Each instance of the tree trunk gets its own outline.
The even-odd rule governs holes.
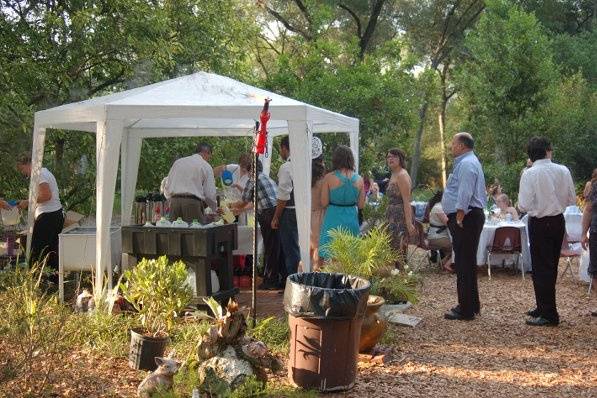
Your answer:
[[[415,148],[411,163],[410,174],[412,185],[413,191],[417,186],[417,176],[420,162],[421,154],[421,147],[426,117],[427,112],[429,104],[428,94],[426,94],[424,101],[419,111],[419,127],[418,127],[415,139]]]
[[[446,101],[442,101],[440,111],[438,115],[438,121],[440,137],[440,143],[441,163],[442,183],[442,187],[445,189],[447,181],[446,174],[446,166],[445,143],[445,135],[444,133],[446,105],[447,105]]]

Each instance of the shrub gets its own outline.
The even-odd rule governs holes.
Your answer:
[[[43,262],[29,269],[17,268],[13,271],[6,273],[3,279],[4,289],[0,294],[0,335],[3,343],[12,348],[4,353],[7,364],[0,377],[14,379],[10,384],[8,380],[0,380],[0,385],[7,385],[13,396],[42,396],[47,391],[49,378],[62,363],[63,355],[70,345],[69,334],[65,326],[68,315],[66,308],[60,304],[55,296],[49,296],[40,288],[44,266]]]
[[[126,282],[120,286],[125,299],[130,302],[138,313],[138,318],[144,332],[155,337],[166,335],[172,328],[176,317],[192,299],[192,289],[186,284],[187,274],[185,263],[178,261],[170,264],[166,256],[162,256],[157,259],[144,259],[131,270],[126,271],[124,275]]]

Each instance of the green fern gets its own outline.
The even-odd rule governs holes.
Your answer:
[[[396,250],[392,249],[390,236],[385,225],[381,225],[373,228],[366,234],[362,236],[355,236],[347,230],[342,228],[332,230],[329,232],[331,239],[326,248],[330,255],[330,261],[325,267],[326,271],[337,272],[364,277],[368,279],[375,275],[378,270],[393,265],[399,255]]]

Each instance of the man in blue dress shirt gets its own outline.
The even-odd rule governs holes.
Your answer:
[[[480,235],[482,231],[485,219],[483,210],[487,202],[485,187],[485,180],[482,166],[473,151],[474,141],[470,134],[462,132],[454,136],[451,145],[451,149],[454,160],[453,170],[449,177],[442,199],[442,206],[444,211],[448,216],[448,226],[452,239],[454,254],[454,261],[457,277],[458,305],[445,314],[445,319],[456,320],[472,320],[475,315],[480,313],[480,304],[477,283],[477,269],[476,258]]]

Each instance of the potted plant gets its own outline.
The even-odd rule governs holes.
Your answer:
[[[157,367],[153,358],[162,356],[169,339],[168,334],[173,326],[176,317],[192,299],[192,289],[186,284],[187,273],[185,264],[181,261],[170,263],[166,255],[155,259],[144,259],[138,263],[136,267],[124,273],[125,283],[121,284],[122,295],[136,310],[140,327],[131,330],[131,342],[129,356],[129,366],[135,369],[153,370]]]
[[[395,296],[405,292],[405,299],[412,301],[416,298],[414,286],[406,285],[404,275],[414,279],[414,274],[393,269],[396,260],[400,254],[391,246],[391,238],[385,225],[376,225],[363,236],[355,236],[343,229],[331,230],[331,240],[327,247],[330,254],[330,260],[325,266],[325,271],[336,272],[359,276],[370,280],[373,292],[380,295],[370,295],[367,304],[367,309],[361,330],[360,345],[360,352],[369,352],[381,338],[387,327],[387,323],[377,313],[386,300],[382,296],[388,293],[394,294],[390,299],[395,300]]]

